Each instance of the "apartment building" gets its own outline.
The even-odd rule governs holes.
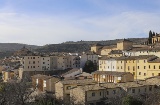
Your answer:
[[[116,97],[117,98],[121,98],[128,95],[136,97],[141,97],[145,95],[149,95],[154,93],[155,91],[155,85],[151,85],[145,82],[140,83],[142,84],[135,82],[128,82],[124,83],[116,83],[118,84],[112,83],[106,83],[93,85],[79,86],[77,88],[73,88],[70,92],[70,100],[74,101],[75,104],[92,105],[110,104],[114,103]],[[118,104],[120,103],[115,103]],[[72,100],[73,99],[75,100]]]
[[[149,77],[160,76],[160,58],[159,58],[152,60],[148,61],[148,66],[147,73],[147,77]]]
[[[103,56],[105,57],[102,57],[99,61],[99,70],[102,71],[116,71],[116,69],[117,65],[116,67],[117,62],[115,58],[109,57]]]
[[[34,55],[30,56],[23,56],[21,61],[22,69],[25,71],[41,71],[42,70],[41,65],[41,56],[37,56]]]
[[[32,84],[33,88],[39,90],[37,91],[43,92],[47,91],[50,92],[55,93],[55,83],[59,81],[59,79],[54,77],[45,75],[37,74],[35,75],[33,75],[32,78]]]
[[[98,55],[96,53],[92,52],[87,52],[89,53],[83,53],[80,57],[80,67],[83,68],[87,60],[88,61],[89,60],[98,65]]]
[[[160,65],[159,58],[157,56],[153,55],[142,55],[138,56],[130,56],[126,57],[124,56],[120,57],[116,57],[110,58],[106,57],[99,60],[99,71],[110,71],[125,72],[129,72],[133,74],[135,80],[140,79],[144,79],[149,77],[154,76],[160,75],[159,72],[160,74],[160,70],[159,63]]]
[[[62,55],[57,57],[57,69],[59,69],[63,70],[69,68],[80,68],[80,57],[77,55],[70,55],[66,54],[68,55]]]
[[[78,87],[71,90],[70,93],[70,97],[71,99],[69,100],[74,102],[74,104],[87,105],[98,105],[107,104],[109,98],[117,97],[120,96],[120,87],[116,86],[118,85],[108,83],[107,85],[103,84],[88,85],[84,86],[78,86]],[[72,100],[73,99],[75,100]]]
[[[71,89],[76,87],[79,86],[84,86],[90,84],[94,84],[98,83],[91,79],[85,79],[83,80],[62,80],[56,83],[55,86],[55,94],[57,99],[62,99],[65,103],[65,101],[68,102],[69,102],[70,98],[70,91]]]
[[[50,70],[51,70],[51,65],[50,60],[51,62],[51,57],[49,56],[41,56],[40,63],[41,61],[41,70],[44,70],[42,71],[47,70],[45,71]]]

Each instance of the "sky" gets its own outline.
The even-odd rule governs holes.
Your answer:
[[[0,0],[0,43],[22,43],[26,44],[37,45],[56,44],[68,41],[78,41],[82,40],[86,41],[105,40],[110,40],[122,38],[137,38],[148,37],[149,29],[155,32],[160,33],[160,0]]]

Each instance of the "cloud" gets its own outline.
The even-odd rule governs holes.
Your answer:
[[[9,11],[10,7],[9,9],[1,9],[0,12],[0,38],[1,42],[7,42],[22,43],[40,45],[59,43],[61,43],[67,41],[90,40],[106,40],[122,38],[137,37],[147,37],[148,35],[148,31],[151,30],[156,31],[154,32],[159,32],[160,26],[159,27],[160,22],[159,18],[160,14],[132,11],[122,12],[110,15],[101,14],[92,16],[76,13],[73,15],[62,14],[56,15],[46,15],[34,14],[20,13],[13,11]]]

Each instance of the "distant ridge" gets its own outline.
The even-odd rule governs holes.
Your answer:
[[[69,41],[59,44],[52,44],[41,46],[31,45],[16,43],[0,43],[0,58],[3,58],[7,56],[12,56],[16,51],[22,49],[25,45],[25,49],[26,48],[32,51],[36,51],[44,53],[59,52],[67,52],[80,53],[84,51],[86,52],[90,50],[90,48],[93,44],[97,44],[98,43],[102,45],[116,45],[116,44],[119,40],[123,40],[121,39],[114,39],[116,40],[111,40],[95,41],[76,41],[78,42]],[[141,44],[149,39],[147,38],[128,38],[131,42],[132,40],[134,44]]]
[[[54,44],[46,45],[40,48],[36,49],[36,51],[41,52],[47,53],[52,52],[70,52],[75,53],[75,52],[79,53],[77,52],[89,51],[91,46],[94,44],[97,44],[98,43],[102,45],[116,45],[119,40],[123,40],[121,39],[116,39],[114,40],[97,41],[76,41],[78,42],[69,41],[59,44]],[[135,44],[142,44],[148,40],[148,38],[127,38]]]
[[[24,47],[24,46],[29,49],[31,50],[34,49],[32,50],[39,48],[40,48],[40,46],[32,45],[23,44],[17,43],[0,43],[0,52],[11,51],[16,51]]]

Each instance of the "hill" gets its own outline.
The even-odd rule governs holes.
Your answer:
[[[25,44],[13,43],[0,43],[0,59],[5,57],[8,56],[12,56],[13,55],[15,51],[22,49],[24,46],[29,49],[32,50],[36,50],[34,49],[40,48],[40,46],[30,45]]]
[[[29,49],[36,49],[40,47],[41,46],[31,45],[24,44],[14,43],[0,43],[0,52],[11,51],[16,51],[24,47],[24,46]]]
[[[46,45],[38,49],[36,49],[36,51],[41,52],[47,53],[48,52],[71,52],[73,53],[78,52],[89,51],[91,46],[94,44],[98,43],[104,45],[116,45],[119,40],[123,40],[121,39],[114,39],[116,40],[111,40],[95,41],[78,41],[76,42],[70,41],[59,44],[54,44]],[[129,40],[130,40],[135,44],[141,44],[146,41],[147,41],[148,38],[129,38]]]

